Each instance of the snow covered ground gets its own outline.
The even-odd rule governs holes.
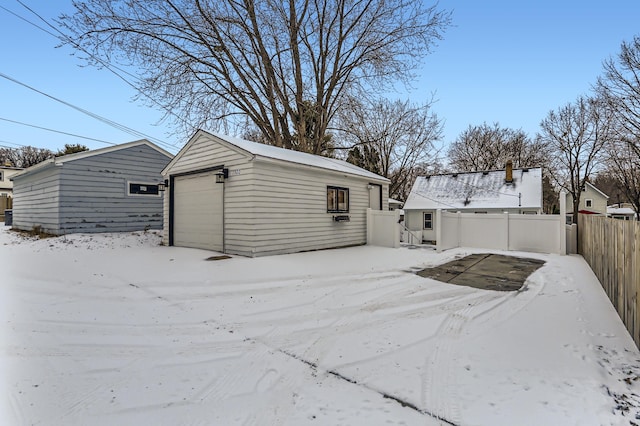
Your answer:
[[[431,425],[612,425],[638,424],[640,355],[595,278],[581,257],[502,252],[546,260],[546,264],[527,279],[525,292],[505,293],[455,286],[416,276],[413,271],[481,250],[459,249],[439,253],[425,249],[360,247],[251,259],[205,260],[215,252],[160,246],[158,233],[79,235],[37,240],[21,236],[0,225],[0,374],[2,378],[0,424],[7,425]]]

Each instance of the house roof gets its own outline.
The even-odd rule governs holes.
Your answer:
[[[631,216],[636,214],[634,210],[632,208],[626,207],[621,207],[607,206],[607,214],[614,215],[627,215]]]
[[[608,199],[610,197],[595,186],[594,185],[587,181],[586,183],[585,181],[586,186],[587,186],[592,189],[595,193],[601,195],[603,198]],[[567,192],[566,194],[567,198],[570,198],[571,197],[571,193]]]
[[[415,182],[404,206],[403,210],[418,210],[441,209],[470,210],[490,208],[502,209],[507,208],[542,208],[542,168],[525,168],[521,169],[513,169],[513,182],[509,184],[505,182],[505,170],[478,172],[453,173],[418,177]]]
[[[311,154],[282,148],[255,142],[245,140],[235,137],[198,130],[191,139],[165,168],[163,174],[173,166],[196,139],[198,135],[204,134],[212,137],[222,143],[227,144],[243,151],[249,155],[307,166],[364,177],[375,180],[389,182],[388,179],[354,165],[345,161]]]
[[[51,158],[25,169],[21,172],[13,176],[12,179],[19,177],[25,176],[44,169],[58,165],[63,165],[64,163],[94,156],[108,153],[137,146],[144,145],[148,146],[169,158],[173,158],[172,154],[145,139],[136,141],[120,144],[98,149],[69,154],[58,157]]]

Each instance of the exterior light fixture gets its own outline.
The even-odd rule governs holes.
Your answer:
[[[216,173],[216,183],[224,183],[225,179],[228,178],[228,170],[227,168],[223,168]]]
[[[168,180],[164,180],[164,181],[157,184],[159,193],[160,192],[165,191],[168,186]]]

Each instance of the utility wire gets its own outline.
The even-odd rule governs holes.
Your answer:
[[[18,121],[0,117],[0,120],[12,123],[34,128],[56,133],[57,133],[74,137],[99,142],[111,145],[116,145],[116,143],[104,140],[75,134],[57,130],[39,126]]]
[[[8,80],[53,100],[100,121],[117,129],[137,137],[149,140],[162,145],[174,147],[173,145],[128,127],[94,113],[65,101],[61,99],[39,90],[5,74],[0,71],[0,77],[4,78]]]
[[[16,143],[2,140],[0,140],[0,144],[7,144],[14,145],[20,147],[26,147],[26,145]],[[4,145],[0,145],[1,146],[5,148],[11,149],[15,149],[15,148]]]
[[[1,6],[0,7],[13,15],[54,37],[62,40],[70,44],[90,57],[116,76],[139,93],[170,115],[188,126],[194,127],[181,117],[146,93],[113,69],[116,69],[138,81],[140,81],[139,77],[125,70],[103,60],[95,56],[82,47],[35,11],[20,0],[15,0],[26,9],[59,34],[59,36]],[[177,148],[177,143],[171,145]]]

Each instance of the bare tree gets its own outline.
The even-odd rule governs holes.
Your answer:
[[[56,158],[57,157],[65,155],[70,154],[87,151],[90,149],[84,145],[80,144],[65,144],[64,149],[59,149],[55,154]]]
[[[500,169],[504,167],[507,161],[512,160],[514,167],[526,167],[543,166],[548,158],[546,146],[539,141],[531,141],[522,130],[515,130],[507,128],[501,128],[498,123],[494,123],[492,127],[485,122],[479,126],[469,126],[450,146],[448,153],[449,166],[457,171],[480,171]]]
[[[422,1],[352,0],[170,0],[158,1],[89,0],[74,2],[75,14],[61,16],[59,22],[69,35],[67,42],[89,54],[88,62],[99,66],[102,61],[140,67],[143,79],[139,86],[141,92],[151,95],[169,111],[181,113],[184,119],[198,127],[216,128],[235,119],[242,123],[246,118],[258,128],[264,139],[273,145],[319,154],[327,151],[327,128],[346,97],[381,91],[398,81],[408,83],[413,77],[413,72],[450,23],[450,12],[436,10],[437,5],[426,7]]]
[[[547,155],[547,150],[545,145],[539,141],[531,141],[522,130],[515,130],[507,128],[501,128],[498,123],[494,123],[492,127],[485,122],[479,126],[470,126],[449,146],[448,157],[450,167],[459,172],[469,172],[502,169],[510,159],[515,167],[541,167],[546,163]]]
[[[14,149],[10,148],[0,148],[0,164],[10,164],[14,167],[25,168],[30,167],[41,162],[54,157],[54,153],[48,149],[38,148],[30,146],[26,146]]]
[[[612,119],[609,110],[601,99],[581,96],[573,103],[568,104],[555,111],[550,111],[545,119],[541,123],[541,131],[537,139],[543,143],[548,145],[553,154],[550,168],[551,176],[558,186],[565,189],[573,198],[573,221],[577,224],[577,219],[581,195],[586,183],[592,176],[603,159],[603,149],[612,136]]]
[[[442,123],[435,114],[431,112],[431,102],[421,105],[416,105],[406,101],[381,99],[373,102],[352,102],[349,108],[344,108],[341,112],[340,128],[339,132],[341,142],[350,149],[367,146],[367,150],[376,152],[369,157],[377,155],[379,163],[376,168],[379,174],[391,180],[389,191],[391,197],[404,200],[408,194],[408,190],[414,179],[414,168],[426,168],[436,163],[439,151],[434,144],[442,137]]]
[[[607,149],[607,172],[615,181],[625,197],[631,204],[636,213],[636,218],[640,221],[640,158],[634,149],[634,145],[627,142],[619,141],[608,144]]]
[[[623,136],[622,140],[628,143],[635,152],[636,157],[640,158],[640,36],[635,36],[632,42],[623,42],[616,61],[611,57],[603,63],[604,75],[597,80],[596,89],[598,94],[607,104],[611,108],[620,132]]]

